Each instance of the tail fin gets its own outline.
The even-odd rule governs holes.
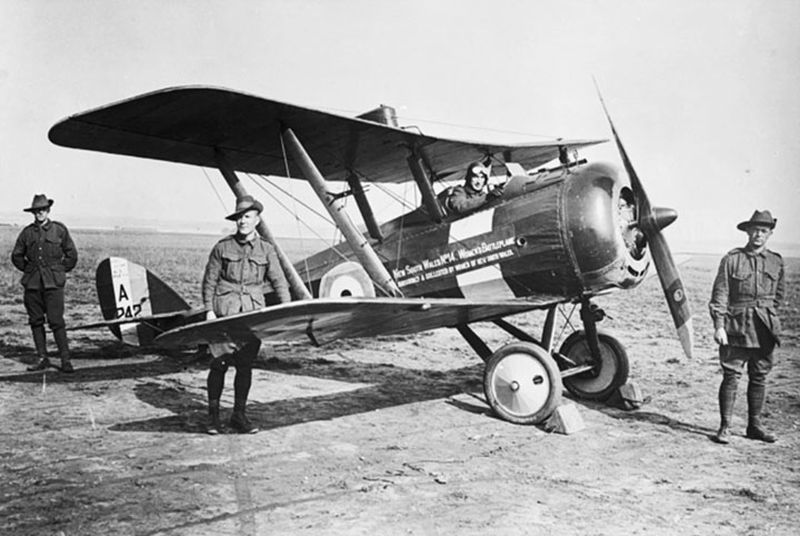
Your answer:
[[[140,265],[119,257],[110,257],[100,262],[96,272],[96,285],[102,314],[105,320],[118,320],[130,317],[132,323],[124,323],[108,326],[113,334],[124,343],[137,346],[149,344],[162,330],[155,324],[138,321],[142,317],[149,317],[166,313],[179,312],[191,310],[189,304],[164,282]]]

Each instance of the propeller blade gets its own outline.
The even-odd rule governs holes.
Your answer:
[[[611,130],[622,161],[631,183],[631,187],[636,198],[638,213],[638,223],[647,240],[659,279],[685,355],[691,359],[693,352],[693,333],[692,316],[681,278],[661,229],[674,219],[674,215],[663,209],[653,209],[611,119],[605,103],[595,80],[595,87]]]
[[[692,315],[681,278],[666,241],[660,230],[650,235],[646,233],[651,253],[664,294],[685,355],[690,359],[693,354],[693,330]]]

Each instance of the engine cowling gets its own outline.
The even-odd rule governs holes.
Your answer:
[[[575,264],[578,275],[584,287],[596,291],[612,287],[628,288],[634,286],[644,278],[651,261],[643,234],[636,224],[637,210],[633,193],[630,187],[613,166],[606,164],[591,164],[580,169],[564,185],[564,199],[562,207],[564,219],[565,243]]]

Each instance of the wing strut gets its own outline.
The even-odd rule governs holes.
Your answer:
[[[301,278],[286,254],[274,238],[262,217],[257,227],[258,233],[274,246],[282,268],[286,276],[290,286],[292,295],[297,299],[311,299],[312,297],[310,293],[303,283]],[[248,194],[246,190],[239,180],[223,153],[218,147],[215,151],[215,156],[218,168],[238,200],[241,197]]]
[[[444,215],[430,181],[424,169],[419,155],[414,151],[408,158],[407,162],[420,191],[424,205],[433,220],[438,223],[442,221]]]
[[[295,161],[344,236],[353,251],[377,286],[390,296],[401,297],[402,293],[367,240],[357,229],[345,211],[344,201],[330,194],[326,181],[296,136],[292,129],[284,126],[281,134]]]
[[[383,235],[373,213],[365,194],[364,189],[359,178],[355,173],[352,172],[347,175],[347,181],[359,207],[362,217],[371,237],[380,242],[383,240]]]

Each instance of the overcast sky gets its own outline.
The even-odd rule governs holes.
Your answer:
[[[773,242],[800,242],[800,151],[800,34],[796,31],[800,8],[797,0],[623,1],[327,1],[3,0],[0,4],[0,221],[28,222],[29,216],[21,211],[38,191],[56,199],[52,216],[72,225],[130,219],[220,221],[232,206],[232,196],[216,170],[60,148],[47,141],[47,129],[68,115],[168,86],[205,84],[230,88],[277,100],[353,116],[381,104],[396,106],[401,123],[419,125],[426,133],[470,139],[508,139],[511,133],[524,133],[523,139],[610,137],[591,79],[596,76],[618,130],[653,204],[675,208],[680,215],[666,235],[679,249],[699,240],[739,246],[745,238],[734,226],[757,209],[770,209],[779,221]],[[591,160],[620,161],[612,144],[582,153]],[[272,223],[283,234],[291,217]],[[224,202],[220,202],[207,177],[214,181]]]

